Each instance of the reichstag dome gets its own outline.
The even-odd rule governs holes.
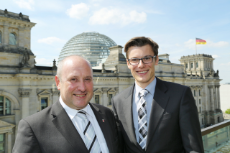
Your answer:
[[[84,32],[82,33],[77,35],[70,39],[65,45],[61,51],[58,61],[60,61],[67,56],[74,55],[80,55],[89,60],[92,66],[96,66],[100,64],[102,61],[102,59],[104,59],[108,57],[110,53],[109,47],[117,46],[117,45],[113,40],[105,35],[95,32]]]

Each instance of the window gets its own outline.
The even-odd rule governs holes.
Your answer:
[[[199,104],[201,104],[201,99],[199,99]]]
[[[186,64],[186,68],[188,68],[188,64]]]
[[[14,33],[10,33],[9,38],[9,44],[12,45],[16,45],[17,44],[16,35]]]
[[[11,101],[7,98],[3,96],[0,96],[0,115],[10,115],[11,113]]]
[[[194,96],[196,96],[196,90],[194,90]]]
[[[111,100],[113,96],[112,94],[109,94],[109,101],[108,105],[111,105],[111,103],[112,105]]]
[[[2,43],[2,34],[0,30],[0,43]]]
[[[196,62],[196,68],[198,68],[198,62]]]
[[[199,89],[199,96],[201,96],[201,93]]]
[[[191,68],[193,68],[193,63],[191,63]]]
[[[4,153],[5,151],[5,134],[0,134],[0,153]]]
[[[201,107],[199,107],[199,111],[201,114]]]
[[[41,110],[42,110],[47,107],[48,107],[48,97],[42,97],[41,100]]]
[[[99,95],[95,95],[95,103],[99,104]]]

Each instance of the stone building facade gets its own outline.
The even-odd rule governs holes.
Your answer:
[[[35,57],[30,47],[30,34],[31,28],[35,26],[35,23],[30,22],[29,17],[20,13],[18,14],[10,12],[6,10],[0,10],[0,143],[3,149],[0,152],[4,150],[5,153],[11,153],[14,143],[17,131],[18,124],[20,120],[45,108],[51,105],[57,101],[60,94],[56,87],[54,78],[57,69],[55,59],[53,62],[53,66],[48,67],[42,66],[36,66]],[[159,55],[159,64],[156,68],[156,76],[163,80],[177,83],[189,86],[193,93],[198,110],[201,127],[217,123],[223,121],[223,115],[220,109],[219,90],[219,84],[220,80],[218,74],[214,72],[212,63],[214,59],[209,55],[196,55],[181,57],[181,64],[170,63],[169,54]],[[90,102],[94,103],[98,103],[111,108],[111,98],[134,83],[134,79],[126,64],[126,60],[122,52],[122,46],[115,46],[110,48],[110,54],[104,63],[99,66],[93,68],[94,95]],[[198,61],[198,66],[195,70],[190,64],[196,65],[196,61]],[[186,63],[188,64],[186,69]]]

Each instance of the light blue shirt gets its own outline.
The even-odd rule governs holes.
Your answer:
[[[133,95],[133,116],[134,128],[137,142],[139,142],[139,138],[138,123],[138,114],[137,105],[140,99],[139,93],[142,89],[142,88],[138,86],[136,82],[135,83],[135,87]],[[146,89],[150,92],[145,96],[146,103],[147,102],[147,127],[148,129],[150,116],[152,105],[153,97],[155,92],[156,82],[156,78],[144,89]]]
[[[109,153],[109,152],[106,141],[103,134],[101,129],[94,114],[92,109],[91,108],[89,104],[84,108],[81,110],[84,110],[86,113],[87,119],[90,121],[93,127],[99,143],[102,153]],[[60,103],[67,113],[70,119],[81,137],[85,144],[85,137],[83,133],[84,129],[84,127],[82,127],[82,123],[83,121],[77,114],[79,110],[73,109],[66,105],[63,101],[61,97],[59,99]]]

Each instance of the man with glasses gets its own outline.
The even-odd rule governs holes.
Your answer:
[[[123,138],[124,150],[127,153],[185,153],[204,153],[203,147],[200,126],[198,116],[197,108],[192,94],[190,88],[185,86],[174,83],[163,81],[155,77],[155,65],[157,65],[159,60],[158,55],[158,44],[149,38],[143,37],[135,37],[128,41],[125,46],[126,55],[128,68],[130,69],[135,81],[134,85],[128,88],[120,93],[112,99],[114,112],[118,122],[122,138]]]

